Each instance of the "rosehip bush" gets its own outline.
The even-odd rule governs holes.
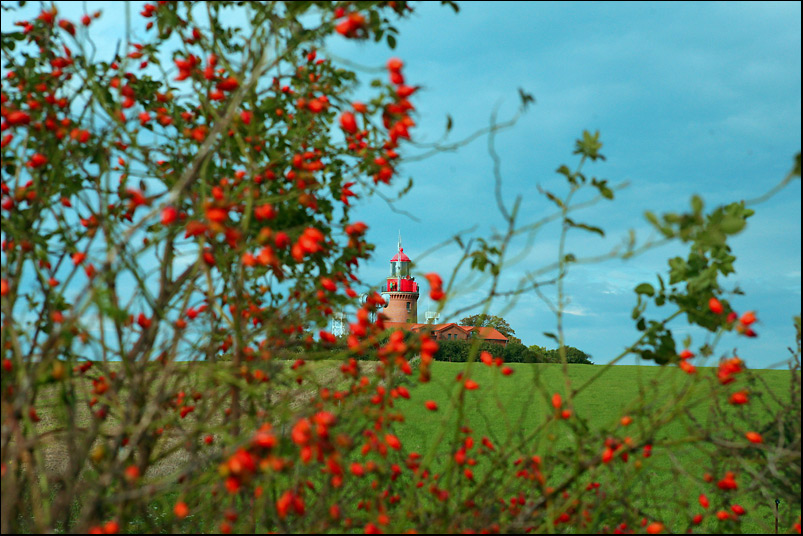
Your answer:
[[[517,371],[475,345],[447,404],[415,398],[417,387],[432,380],[436,341],[385,329],[378,294],[358,303],[358,266],[372,254],[365,224],[351,218],[351,203],[393,186],[414,128],[416,86],[405,79],[403,60],[390,57],[367,102],[353,100],[358,75],[325,55],[326,39],[395,40],[393,22],[413,11],[408,2],[262,3],[210,2],[145,3],[117,50],[98,50],[91,36],[100,11],[69,21],[50,5],[2,36],[2,474],[2,532],[169,532],[634,531],[687,530],[705,521],[719,530],[735,530],[746,508],[732,499],[737,491],[799,499],[800,437],[799,331],[791,402],[780,396],[774,422],[748,412],[758,392],[742,359],[730,355],[712,372],[696,368],[691,349],[679,351],[666,321],[679,315],[717,335],[730,330],[754,337],[755,314],[733,312],[717,279],[733,271],[727,238],[741,230],[752,210],[738,203],[705,214],[699,199],[688,214],[649,217],[665,239],[690,243],[690,257],[670,260],[669,280],[638,286],[634,319],[644,335],[625,352],[681,369],[691,379],[674,393],[682,403],[661,406],[654,393],[635,400],[613,429],[598,430],[574,410],[573,401],[608,365],[582,386],[570,383],[562,323],[564,277],[577,259],[563,249],[568,230],[603,232],[570,216],[576,191],[593,188],[602,200],[613,198],[614,188],[582,173],[584,163],[601,159],[599,137],[585,132],[575,151],[582,159],[575,172],[562,165],[567,194],[544,193],[558,208],[546,221],[561,221],[561,257],[536,275],[558,289],[556,334],[566,383],[562,396],[534,377],[533,392],[550,408],[531,432],[477,438],[466,411],[472,396],[492,388],[471,375],[484,366],[503,381]],[[670,520],[650,496],[629,493],[650,480],[640,467],[655,453],[668,453],[672,443],[662,432],[702,399],[715,401],[706,434],[689,434],[687,442],[709,446],[710,472],[690,467],[703,492],[695,509],[682,501],[683,521]],[[520,223],[518,209],[497,202],[509,228],[503,236],[467,242],[464,261],[494,279],[485,307],[495,298],[512,237],[538,230],[543,222]],[[449,429],[421,454],[400,438],[408,398],[431,412],[450,412]],[[356,311],[344,341],[325,330],[331,315],[351,305]],[[445,306],[457,279],[427,273],[432,299]],[[540,438],[570,430],[577,441],[560,450]],[[646,319],[646,300],[675,309],[664,319]],[[506,294],[539,291],[530,279]],[[629,245],[624,258],[654,244]],[[611,486],[600,491],[599,475],[610,475]],[[18,15],[10,3],[4,16]],[[533,99],[522,92],[523,108]],[[707,343],[698,353],[713,355]]]

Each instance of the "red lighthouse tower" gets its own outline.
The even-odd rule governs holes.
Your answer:
[[[389,322],[408,323],[417,323],[417,301],[419,297],[419,290],[414,278],[410,276],[410,270],[411,260],[403,251],[400,234],[399,233],[398,252],[390,261],[390,273],[383,293],[388,304],[384,312]]]

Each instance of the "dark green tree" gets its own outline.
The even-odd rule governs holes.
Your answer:
[[[468,361],[471,351],[473,343],[471,341],[455,340],[444,340],[439,342],[439,348],[434,357],[437,361],[460,362],[464,362]],[[485,341],[480,344],[478,352],[487,351],[494,357],[503,357],[507,361],[505,354],[505,347],[497,344]]]
[[[528,351],[535,357],[535,362],[542,362],[544,363],[551,362],[548,349],[542,346],[536,345],[532,345],[528,347]]]
[[[542,362],[544,361],[543,356],[540,356],[519,342],[509,341],[504,348],[503,357],[506,363],[531,363]]]
[[[590,355],[575,347],[566,345],[565,349],[567,361],[570,364],[593,364]],[[561,362],[560,349],[553,349],[547,351],[548,362],[553,362],[557,363]]]

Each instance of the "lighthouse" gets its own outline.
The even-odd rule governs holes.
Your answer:
[[[417,301],[419,297],[418,285],[410,274],[411,260],[403,251],[400,233],[399,232],[398,249],[396,254],[390,261],[390,273],[386,282],[386,287],[382,293],[386,299],[387,305],[384,312],[389,322],[414,324],[418,322],[417,311]]]

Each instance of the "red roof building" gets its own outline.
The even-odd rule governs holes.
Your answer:
[[[469,340],[477,338],[485,340],[489,342],[505,346],[509,339],[494,328],[490,327],[460,326],[456,323],[438,324],[404,323],[398,322],[385,322],[387,328],[397,328],[402,330],[428,334],[435,340]]]

